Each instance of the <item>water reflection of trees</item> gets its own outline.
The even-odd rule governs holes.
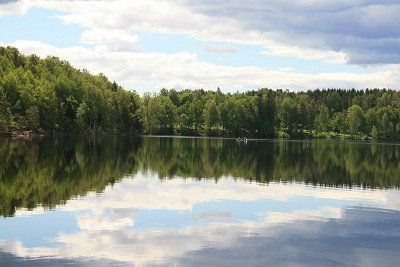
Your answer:
[[[108,184],[112,184],[127,174],[136,172],[137,164],[133,155],[137,149],[139,144],[137,140],[122,140],[115,138],[69,138],[44,139],[33,141],[0,142],[0,214],[7,216],[13,215],[16,208],[22,207],[30,209],[40,204],[47,208],[53,207],[76,195],[83,195],[90,191],[101,192]]]
[[[278,181],[297,181],[316,185],[337,186],[357,186],[377,188],[399,187],[400,175],[399,147],[392,145],[334,142],[250,142],[246,145],[238,144],[232,140],[219,139],[171,138],[146,138],[138,139],[126,137],[67,137],[63,138],[49,138],[33,141],[0,141],[0,213],[5,216],[12,216],[16,209],[22,207],[30,209],[40,204],[49,209],[76,195],[83,195],[90,191],[100,192],[109,184],[115,183],[127,174],[134,174],[138,171],[153,172],[163,179],[176,177],[202,179],[218,179],[224,176],[228,176],[261,182]]]
[[[339,186],[357,186],[377,188],[399,187],[400,175],[400,146],[359,143],[337,142],[328,141],[324,142],[288,142],[284,141],[272,142],[250,142],[246,145],[239,145],[231,140],[211,139],[166,139],[146,138],[138,150],[142,169],[154,171],[164,178],[178,177],[211,178],[217,179],[222,176],[230,176],[263,182],[276,181],[298,181],[316,185]]]

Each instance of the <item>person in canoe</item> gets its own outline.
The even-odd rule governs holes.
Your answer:
[[[246,137],[240,138],[242,137],[238,137],[237,139],[236,137],[236,142],[240,143],[241,142],[247,143],[247,138]]]

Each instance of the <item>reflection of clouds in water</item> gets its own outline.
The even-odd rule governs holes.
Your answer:
[[[262,227],[248,236],[236,236],[230,246],[220,248],[211,246],[194,251],[188,251],[182,256],[176,259],[182,265],[189,265],[201,262],[205,265],[211,264],[226,266],[265,266],[266,261],[271,266],[299,265],[310,266],[399,266],[400,260],[398,253],[400,249],[400,212],[368,208],[354,207],[344,211],[342,218],[323,221],[316,221],[302,220],[267,228]],[[262,234],[266,232],[275,233],[267,238]]]
[[[342,210],[340,208],[328,207],[323,207],[319,209],[312,211],[307,211],[281,212],[267,212],[265,215],[267,223],[271,224],[275,224],[293,222],[300,220],[308,220],[319,221],[317,220],[324,221],[331,218],[340,219]]]
[[[75,218],[77,218],[78,225],[80,229],[85,230],[93,231],[106,230],[116,230],[129,226],[133,226],[133,220],[134,219],[125,217],[126,218],[105,218],[101,216],[95,215],[79,215]]]
[[[298,197],[310,197],[317,201],[322,198],[348,201],[357,205],[365,205],[390,208],[399,210],[399,192],[394,190],[377,190],[318,188],[297,184],[286,184],[272,183],[267,186],[260,186],[254,183],[221,179],[217,184],[209,180],[198,181],[177,179],[161,181],[157,179],[147,179],[138,174],[134,179],[124,179],[121,183],[107,187],[102,194],[91,193],[86,196],[69,201],[57,209],[77,214],[76,218],[80,231],[72,234],[60,234],[55,238],[54,247],[40,247],[28,248],[20,241],[4,241],[0,243],[0,250],[22,257],[69,259],[83,258],[97,260],[107,259],[113,261],[147,263],[152,262],[161,263],[179,261],[184,265],[209,262],[225,265],[255,265],[267,262],[285,262],[298,264],[307,263],[318,265],[327,265],[331,263],[362,262],[365,253],[379,254],[370,261],[385,260],[384,263],[397,260],[391,251],[399,248],[399,212],[357,207],[350,209],[325,205],[315,210],[306,210],[300,203],[294,210],[286,212],[267,211],[261,214],[264,219],[258,222],[245,221],[232,223],[232,213],[212,210],[199,213],[195,219],[214,223],[205,225],[184,227],[178,230],[164,229],[152,229],[137,231],[133,228],[135,214],[141,210],[161,210],[183,211],[192,210],[196,204],[219,200],[231,200],[250,201],[262,199],[273,199],[283,201]],[[354,259],[346,258],[349,251],[355,255]],[[378,257],[383,252],[387,257],[383,260]],[[18,216],[27,212],[18,212]]]
[[[298,197],[308,197],[341,200],[365,200],[384,205],[394,209],[400,209],[400,202],[395,199],[400,199],[400,192],[396,190],[366,190],[358,188],[348,189],[325,187],[313,187],[302,184],[292,183],[287,184],[281,183],[271,183],[267,186],[260,186],[255,183],[230,179],[220,179],[216,185],[213,181],[207,180],[200,181],[177,179],[159,181],[159,179],[148,178],[144,178],[139,174],[133,179],[125,179],[121,183],[106,188],[103,194],[99,195],[95,194],[89,194],[86,198],[75,200],[71,200],[61,209],[71,211],[82,210],[87,209],[97,213],[106,208],[115,209],[126,209],[124,208],[145,209],[192,210],[193,206],[199,203],[208,202],[216,200],[234,200],[249,201],[267,198],[282,201],[286,201],[291,198]]]
[[[182,265],[204,265],[208,264],[230,266],[236,265],[245,266],[252,266],[263,265],[267,262],[272,265],[286,263],[300,265],[304,264],[317,266],[346,265],[398,266],[400,262],[398,254],[400,247],[400,212],[371,208],[353,207],[344,210],[341,218],[337,218],[325,220],[297,220],[290,222],[270,225],[266,222],[261,223],[247,222],[235,224],[215,224],[199,227],[189,227],[178,231],[166,230],[153,230],[134,233],[121,230],[96,232],[85,231],[69,235],[61,235],[57,240],[62,246],[55,248],[24,248],[20,242],[8,242],[1,244],[3,251],[15,254],[19,256],[50,257],[61,259],[88,257],[94,259],[105,259],[118,261],[142,263],[163,263],[178,262]]]
[[[281,201],[286,201],[291,198],[298,197],[307,197],[340,200],[357,201],[378,204],[388,208],[400,210],[400,192],[396,190],[372,190],[357,188],[349,189],[326,187],[314,187],[296,183],[270,183],[266,186],[260,186],[254,183],[241,180],[225,179],[220,179],[217,184],[210,180],[197,180],[181,179],[161,180],[153,178],[147,178],[139,174],[132,179],[128,178],[115,185],[106,187],[103,194],[89,193],[84,197],[69,200],[65,205],[59,207],[60,210],[72,212],[88,210],[95,214],[103,214],[105,210],[125,212],[127,216],[132,215],[132,210],[157,210],[164,209],[176,211],[190,211],[196,204],[219,200],[231,200],[250,201],[268,198]],[[17,210],[15,216],[26,215],[27,210]],[[40,212],[35,209],[36,214]],[[43,211],[43,207],[38,209]]]
[[[199,214],[196,218],[197,220],[204,221],[227,221],[231,219],[232,219],[233,215],[231,212],[227,212],[209,211],[211,212],[206,212]]]

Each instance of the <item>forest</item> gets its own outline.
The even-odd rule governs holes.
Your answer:
[[[219,136],[263,138],[353,138],[391,140],[400,140],[400,92],[388,89],[372,89],[358,90],[330,89],[301,91],[261,89],[244,92],[222,93],[219,88],[213,91],[184,89],[186,90],[163,89],[157,94],[146,93],[141,98],[134,90],[126,90],[116,83],[111,81],[103,74],[94,75],[85,70],[76,69],[66,61],[53,57],[42,59],[35,55],[23,55],[14,47],[0,47],[0,133],[9,134],[15,131],[31,131],[38,134],[122,134]]]

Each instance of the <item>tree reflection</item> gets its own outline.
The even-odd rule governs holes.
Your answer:
[[[224,176],[266,183],[271,181],[300,182],[316,185],[343,187],[359,186],[373,188],[399,187],[400,175],[400,156],[399,146],[393,145],[323,141],[325,142],[251,141],[247,145],[237,144],[234,140],[220,139],[184,138],[165,138],[147,137],[143,138],[123,137],[59,137],[28,141],[14,141],[4,140],[0,141],[0,213],[4,216],[11,216],[21,207],[31,209],[39,205],[49,209],[77,195],[84,195],[90,191],[100,192],[108,185],[117,182],[125,176],[139,171],[157,174],[162,179],[170,179],[175,177],[201,179],[212,179],[216,181]]]
[[[236,144],[233,140],[219,139],[179,139],[145,138],[138,151],[142,169],[156,172],[161,178],[170,178],[176,176],[187,178],[212,178],[217,180],[223,176],[229,176],[262,182],[279,181],[294,181],[317,185],[350,187],[355,186],[378,188],[399,187],[400,176],[399,147],[394,145],[324,141],[324,142],[288,141],[266,142],[258,141],[250,142],[246,145]]]
[[[32,141],[0,141],[0,211],[3,216],[12,216],[16,209],[20,207],[31,209],[40,204],[47,208],[51,208],[74,196],[83,195],[90,191],[100,192],[109,184],[113,184],[127,174],[137,172],[137,163],[134,155],[139,145],[139,140],[111,137],[95,138],[91,137],[83,138],[68,137],[64,138],[48,138]]]

